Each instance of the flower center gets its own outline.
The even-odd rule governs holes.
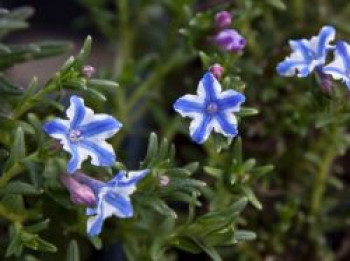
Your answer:
[[[218,110],[218,105],[214,102],[210,102],[207,107],[206,109],[208,113],[213,114],[217,112]]]
[[[81,138],[81,131],[79,130],[74,130],[70,131],[69,135],[69,139],[73,142],[77,142],[77,141],[81,140],[82,136]]]

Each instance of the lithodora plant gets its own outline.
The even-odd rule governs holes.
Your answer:
[[[129,260],[167,260],[175,258],[180,250],[194,254],[204,252],[214,260],[222,260],[220,249],[257,237],[254,232],[243,229],[245,225],[240,214],[249,202],[259,209],[263,208],[251,188],[253,180],[270,171],[272,166],[258,167],[253,159],[244,160],[242,154],[242,139],[238,137],[238,122],[245,116],[256,114],[254,108],[242,108],[241,104],[245,102],[244,85],[241,80],[225,71],[224,63],[229,64],[228,56],[234,61],[243,50],[247,41],[234,29],[228,29],[231,25],[231,14],[227,12],[215,13],[211,11],[213,25],[220,29],[213,45],[222,50],[221,56],[198,52],[203,62],[204,72],[198,84],[196,95],[188,94],[174,100],[173,110],[182,116],[191,118],[189,133],[195,147],[206,142],[205,150],[216,158],[213,162],[207,161],[204,168],[202,160],[186,162],[181,166],[176,158],[176,144],[167,138],[159,138],[156,133],[149,134],[149,143],[144,159],[139,162],[136,170],[129,170],[116,155],[116,149],[122,151],[123,139],[109,139],[123,131],[125,115],[119,120],[117,110],[128,104],[125,91],[119,92],[122,87],[114,80],[95,78],[96,69],[87,63],[92,41],[91,37],[87,37],[80,52],[75,56],[70,57],[44,85],[39,84],[35,77],[26,87],[20,87],[7,78],[5,72],[1,74],[0,91],[3,104],[0,117],[1,173],[0,181],[1,253],[10,260],[86,260],[93,248],[99,249],[115,241],[122,245],[125,257]],[[65,51],[70,47],[67,43],[52,42],[17,45],[3,42],[0,46],[0,63],[2,71],[24,61],[52,56]],[[13,31],[27,27],[26,19],[32,15],[32,8],[21,8],[13,10],[0,9],[0,30],[2,38]],[[152,85],[148,83],[131,92],[132,104],[141,104],[135,108],[142,112],[142,96]],[[186,57],[185,48],[179,51],[182,57]],[[84,247],[90,251],[79,251],[79,246]],[[173,115],[184,126],[186,122]],[[100,109],[110,107],[107,113]],[[181,133],[188,134],[183,128]]]

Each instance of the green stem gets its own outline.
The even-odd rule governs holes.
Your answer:
[[[311,199],[310,212],[311,216],[316,217],[318,214],[320,210],[324,195],[327,183],[327,177],[330,171],[330,169],[334,160],[336,156],[336,150],[334,146],[334,138],[337,134],[336,135],[337,131],[332,131],[332,136],[327,148],[325,152],[319,167],[319,170],[315,178],[314,185],[312,192]]]
[[[133,37],[131,28],[129,28],[130,23],[129,20],[129,8],[127,0],[115,0],[115,4],[118,10],[118,18],[119,16],[118,22],[119,34],[120,36],[117,45],[117,52],[115,56],[113,73],[115,78],[120,76],[123,70],[124,66],[127,61],[131,59],[132,55]]]
[[[36,101],[40,100],[43,96],[52,91],[56,88],[56,85],[54,84],[49,84],[46,86],[34,95],[29,98],[22,103],[19,103],[15,109],[13,114],[15,119],[17,119],[19,118],[31,108]]]
[[[16,176],[21,172],[24,170],[23,166],[20,161],[18,161],[7,171],[3,173],[3,174],[0,178],[0,188],[6,186],[9,181]],[[38,152],[34,152],[25,158],[25,159],[29,159],[33,160],[34,159],[38,156]]]

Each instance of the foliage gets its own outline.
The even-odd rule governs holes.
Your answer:
[[[283,1],[279,0],[196,1],[190,0],[127,1],[79,0],[87,15],[78,19],[81,25],[93,25],[108,44],[114,47],[113,67],[98,71],[96,78],[90,78],[83,74],[92,46],[91,36],[86,38],[79,53],[69,58],[42,87],[36,77],[25,87],[19,86],[6,76],[6,69],[26,61],[45,58],[66,52],[71,46],[66,42],[46,42],[17,44],[7,43],[6,38],[9,34],[28,27],[28,19],[34,11],[27,7],[12,10],[0,9],[0,127],[0,254],[10,260],[88,260],[92,252],[114,243],[121,243],[126,260],[179,260],[184,252],[195,254],[204,253],[214,260],[346,260],[350,255],[346,247],[349,243],[348,222],[348,193],[346,175],[346,161],[339,157],[345,154],[350,144],[346,124],[349,120],[349,108],[346,88],[343,84],[334,82],[331,91],[325,91],[313,77],[300,79],[279,77],[274,68],[286,55],[288,39],[310,37],[325,24],[335,25],[339,38],[349,39],[350,29],[348,21],[350,5],[346,0]],[[151,169],[150,175],[140,182],[133,197],[134,217],[130,219],[108,219],[100,237],[88,237],[86,233],[86,218],[84,208],[74,205],[59,178],[65,172],[68,156],[58,145],[43,132],[42,127],[47,120],[62,114],[71,94],[79,94],[96,111],[113,115],[123,123],[123,128],[110,142],[120,157],[114,166],[100,168],[84,163],[82,171],[101,180],[109,180],[119,169]],[[240,137],[230,140],[214,134],[202,147],[188,140],[188,122],[171,111],[173,102],[185,93],[194,93],[200,76],[214,64],[220,64],[225,70],[221,82],[223,89],[232,89],[245,93],[247,101],[238,115]],[[244,53],[229,53],[221,50],[211,41],[217,32],[214,23],[215,12],[226,10],[234,12],[233,25],[248,41]]]

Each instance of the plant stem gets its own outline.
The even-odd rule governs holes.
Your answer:
[[[331,139],[327,145],[328,146],[323,157],[319,167],[319,170],[315,178],[314,185],[311,197],[310,209],[310,213],[312,217],[316,217],[319,213],[323,199],[324,194],[326,187],[327,181],[327,177],[333,162],[336,156],[336,150],[334,144],[334,137],[338,134],[333,128],[331,135]]]
[[[16,162],[8,171],[4,172],[2,176],[0,178],[0,188],[4,187],[11,179],[17,175],[22,171],[23,171],[23,164],[22,166],[21,162]],[[26,159],[33,159],[37,157],[38,156],[38,152],[34,152],[25,158]]]
[[[129,28],[130,23],[129,22],[129,8],[127,0],[115,0],[115,4],[118,10],[118,17],[119,17],[118,21],[119,35],[120,35],[117,46],[117,52],[115,56],[114,65],[114,71],[113,69],[114,79],[120,76],[123,70],[125,64],[132,56],[132,47],[133,37],[132,32],[134,31]]]

